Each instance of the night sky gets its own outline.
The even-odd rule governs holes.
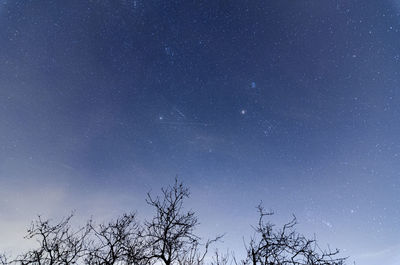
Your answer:
[[[135,209],[143,219],[151,214],[144,201],[147,190],[154,193],[178,177],[193,191],[187,206],[197,211],[201,224],[199,232],[205,236],[226,232],[223,247],[235,251],[239,257],[243,250],[243,238],[251,235],[251,225],[257,221],[256,205],[261,201],[265,207],[276,212],[273,221],[279,223],[289,220],[293,212],[299,220],[298,231],[310,235],[316,234],[322,246],[338,247],[360,265],[400,265],[400,0],[395,0],[150,0],[0,0],[0,249],[15,250],[24,245],[25,229],[37,214],[58,218],[75,211],[77,221],[92,216],[105,219]]]

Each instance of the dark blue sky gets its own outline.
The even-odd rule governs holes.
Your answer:
[[[105,218],[132,209],[139,209],[145,217],[144,194],[171,182],[176,175],[193,189],[190,205],[198,211],[204,233],[228,232],[224,246],[235,250],[242,247],[242,236],[250,231],[249,225],[255,222],[255,206],[262,200],[265,206],[277,212],[277,222],[285,220],[294,212],[299,218],[301,232],[318,235],[321,240],[339,248],[362,265],[399,264],[400,240],[400,105],[400,2],[396,0],[371,0],[231,1],[94,0],[90,1],[0,0],[0,237],[10,238],[0,246],[13,249],[20,245],[23,229],[37,213],[62,217],[75,208],[82,219],[92,214]]]

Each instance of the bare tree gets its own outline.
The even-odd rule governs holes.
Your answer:
[[[6,255],[7,254],[2,253],[1,255],[0,253],[0,265],[5,265],[9,264],[8,259]]]
[[[43,220],[39,215],[38,220],[34,221],[28,230],[27,239],[35,239],[39,244],[38,248],[29,251],[19,256],[15,259],[10,261],[9,263],[15,263],[23,265],[33,264],[38,265],[46,264],[47,265],[56,265],[60,264],[64,265],[75,264],[81,260],[85,254],[85,240],[89,233],[90,229],[87,227],[83,227],[75,231],[72,230],[69,224],[72,215],[71,215],[56,224],[51,224],[50,220]]]
[[[227,265],[233,263],[237,265],[345,265],[346,258],[337,257],[339,250],[322,250],[317,244],[315,239],[308,239],[295,230],[297,222],[295,217],[279,229],[265,219],[274,213],[265,211],[261,205],[258,206],[259,218],[252,237],[246,246],[247,256],[239,262],[232,256],[220,254],[217,250],[212,258],[206,259],[211,245],[223,236],[219,236],[205,242],[194,232],[199,223],[194,211],[184,209],[184,202],[190,195],[188,188],[176,180],[173,185],[163,189],[160,196],[152,197],[149,192],[146,202],[155,209],[155,216],[142,224],[138,222],[134,213],[127,214],[107,223],[96,225],[90,220],[87,225],[75,230],[71,229],[70,222],[72,215],[54,224],[48,220],[44,220],[39,216],[38,220],[34,221],[28,230],[27,239],[36,239],[38,247],[28,251],[14,259],[8,260],[4,254],[0,254],[0,265],[70,265],[75,264],[98,265],[156,265],[160,264],[169,265]]]
[[[265,217],[274,214],[271,212],[265,212],[262,206],[258,205],[259,217],[258,225],[254,228],[255,234],[246,248],[247,252],[247,258],[241,262],[244,265],[330,265],[344,265],[346,258],[336,257],[340,250],[322,250],[317,244],[315,239],[308,239],[304,236],[296,232],[295,227],[297,223],[295,215],[291,221],[287,223],[280,229],[275,229],[272,223],[264,221]]]
[[[135,214],[131,213],[132,214],[125,214],[119,218],[106,224],[102,224],[95,226],[93,222],[89,222],[89,226],[93,235],[93,237],[88,246],[88,251],[84,262],[89,265],[102,265],[125,264],[145,264],[142,234],[142,230],[140,226],[136,221]]]
[[[206,244],[201,244],[201,242],[197,241],[184,251],[182,251],[182,255],[181,256],[176,262],[180,265],[201,265],[206,263],[205,259],[208,253],[210,246],[214,243],[220,240],[220,239],[224,236],[220,235],[211,240],[207,240]],[[218,251],[214,254],[218,255]]]
[[[221,253],[217,250],[215,250],[214,255],[211,262],[210,261],[210,265],[227,265],[232,263],[231,259],[230,261],[230,256],[228,252],[224,254]]]
[[[199,223],[194,211],[183,209],[183,203],[185,199],[189,197],[189,189],[175,179],[174,185],[162,190],[162,197],[157,196],[155,198],[148,194],[147,202],[150,206],[154,207],[156,212],[154,217],[150,220],[145,222],[148,256],[149,260],[155,260],[166,265],[177,264],[202,264],[209,248],[210,244],[217,240],[222,236],[219,236],[212,240],[207,241],[204,246],[204,250],[200,252],[201,242],[201,238],[194,233],[195,228]]]

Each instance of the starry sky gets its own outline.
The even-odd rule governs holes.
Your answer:
[[[105,219],[135,209],[144,218],[151,213],[144,200],[147,191],[157,192],[160,187],[170,184],[176,175],[193,191],[187,206],[197,211],[201,224],[199,231],[204,235],[227,232],[223,245],[241,256],[244,237],[251,235],[251,226],[257,219],[255,207],[261,200],[265,207],[276,212],[273,220],[279,224],[290,219],[293,212],[299,220],[298,230],[308,235],[316,234],[322,245],[341,248],[344,255],[362,265],[400,264],[400,52],[400,0],[252,0],[0,0],[0,236],[2,249],[15,250],[26,244],[22,238],[29,223],[38,214],[55,218],[67,215],[74,209],[77,221],[92,216]]]

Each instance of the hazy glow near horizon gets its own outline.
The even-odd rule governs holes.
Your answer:
[[[126,211],[137,210],[143,219],[151,214],[144,201],[146,192],[167,185],[178,175],[193,191],[187,205],[197,211],[201,222],[200,232],[205,235],[228,232],[222,246],[240,253],[243,245],[241,237],[250,235],[250,225],[256,221],[255,206],[260,202],[277,213],[274,220],[279,223],[288,220],[293,212],[300,222],[299,231],[311,235],[316,234],[322,243],[343,249],[343,254],[361,265],[395,265],[400,263],[400,121],[400,31],[398,1],[386,0],[288,1],[169,1],[165,0],[43,1],[0,1],[0,250],[14,251],[27,246],[23,238],[25,229],[38,213],[57,219],[76,209],[76,222],[83,221],[92,215],[101,221]]]

